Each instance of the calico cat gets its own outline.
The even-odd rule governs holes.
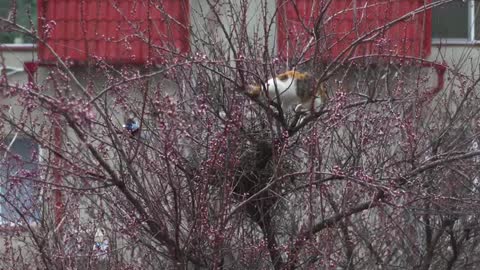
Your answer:
[[[295,112],[304,112],[309,111],[318,112],[321,107],[326,101],[327,96],[323,84],[318,84],[317,80],[308,73],[304,73],[294,70],[290,70],[268,80],[265,85],[250,85],[247,92],[250,96],[255,98],[260,96],[262,93],[266,95],[268,99],[277,102],[277,98],[279,97],[282,109],[289,109],[293,107]],[[319,87],[314,91],[311,89],[315,87]]]

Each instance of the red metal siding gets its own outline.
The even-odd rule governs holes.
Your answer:
[[[338,56],[356,40],[371,31],[423,6],[431,0],[333,0],[323,16],[323,28],[319,32],[319,42],[311,45],[318,47],[318,53],[325,59],[334,59]],[[355,51],[344,54],[341,58],[376,54],[398,56],[425,57],[430,54],[431,44],[431,12],[427,10],[396,24],[369,41],[363,43],[356,47]],[[277,17],[278,21],[277,33],[279,54],[286,58],[298,58],[303,49],[313,36],[313,26],[324,8],[327,1],[315,0],[276,0],[279,9]],[[315,49],[309,49],[304,56],[309,57],[314,53]]]
[[[189,51],[189,0],[159,0],[155,1],[133,0],[38,0],[38,7],[40,35],[55,52],[61,58],[79,63],[83,63],[92,58],[101,58],[106,60],[110,63],[144,63],[148,61],[161,61],[166,52],[184,53]],[[55,55],[43,44],[39,42],[39,60],[44,63],[56,61]]]

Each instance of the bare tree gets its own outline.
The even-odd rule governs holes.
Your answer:
[[[365,32],[353,29],[344,38],[356,31],[355,38],[335,54],[329,54],[332,47],[342,43],[342,36],[329,37],[328,25],[346,12],[357,11],[358,27],[366,20],[364,11],[379,3],[372,1],[331,14],[333,1],[315,1],[313,20],[304,20],[297,37],[290,37],[289,57],[275,50],[275,29],[278,15],[286,5],[294,5],[295,1],[206,1],[191,2],[191,54],[182,55],[169,45],[152,44],[141,32],[133,35],[162,55],[162,64],[117,66],[92,55],[82,67],[72,65],[53,51],[57,63],[39,70],[36,80],[23,85],[15,83],[4,74],[1,79],[0,136],[0,193],[3,245],[0,266],[6,268],[85,269],[376,269],[476,269],[480,229],[477,218],[479,157],[478,140],[478,72],[467,73],[461,68],[471,63],[450,66],[440,58],[435,61],[404,55],[396,56],[371,52],[359,53],[366,42],[374,41],[379,47],[389,49],[394,42],[383,35],[388,30],[449,1],[427,3]],[[328,90],[320,111],[299,112],[281,106],[274,97],[253,98],[248,93],[249,85],[260,85],[276,75],[292,68],[313,74],[315,81],[311,91],[321,85]],[[40,35],[8,18],[0,18],[2,25],[30,35],[49,50],[48,32]],[[22,152],[21,138],[28,138],[33,146]],[[139,23],[125,16],[126,23],[135,30]],[[163,10],[155,1],[145,1],[152,4],[149,8]],[[120,14],[126,11],[112,3]],[[48,26],[37,31],[52,31]],[[127,38],[114,42],[129,42]]]

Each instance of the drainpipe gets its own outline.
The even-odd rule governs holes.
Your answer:
[[[60,170],[62,162],[60,156],[54,153],[52,173],[54,186],[54,205],[55,225],[58,229],[60,227],[62,220],[64,216],[64,209],[62,192],[59,186],[63,183]],[[55,121],[53,128],[53,141],[54,147],[56,151],[60,152],[62,147],[62,128],[59,121]]]
[[[54,188],[53,190],[54,204],[54,213],[55,225],[58,229],[60,227],[62,220],[64,216],[64,207],[63,203],[62,192],[59,186],[63,183],[61,175],[61,157],[55,153],[52,162],[52,172]],[[52,121],[53,143],[53,147],[57,152],[61,152],[63,138],[62,135],[62,128],[59,121]],[[28,82],[32,87],[36,87],[36,73],[38,69],[38,62],[25,62],[24,65],[24,70],[27,74],[28,78]]]

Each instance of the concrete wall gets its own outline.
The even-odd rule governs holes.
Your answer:
[[[18,46],[4,46],[0,47],[0,65],[0,69],[3,69],[3,67],[15,69],[19,70],[7,76],[7,80],[12,84],[19,83],[17,84],[22,85],[28,82],[28,74],[24,70],[24,63],[37,61],[36,51],[33,46]],[[0,96],[0,105],[5,104],[12,104],[12,101],[3,96]],[[18,111],[22,108],[13,108],[14,111]]]
[[[8,67],[23,68],[23,63],[28,62],[33,62],[37,60],[36,49],[32,46],[25,45],[19,46],[21,45],[6,46],[2,45],[0,48],[0,55],[3,59],[0,60],[0,63],[4,64]]]
[[[200,51],[209,53],[207,45],[212,46],[223,51],[225,56],[232,53],[228,40],[226,39],[226,35],[235,46],[245,41],[238,38],[246,30],[249,43],[259,45],[253,50],[262,50],[265,39],[268,40],[268,47],[271,53],[275,53],[276,25],[276,19],[274,15],[276,8],[276,1],[233,1],[223,0],[219,1],[205,0],[191,0],[191,25],[193,34],[191,38],[193,52]],[[210,5],[209,3],[215,3],[215,5]]]
[[[450,45],[434,44],[432,47],[432,52],[428,59],[432,61],[443,63],[442,62],[448,63],[448,66],[459,71],[460,72],[473,77],[480,75],[480,48],[476,45]]]

